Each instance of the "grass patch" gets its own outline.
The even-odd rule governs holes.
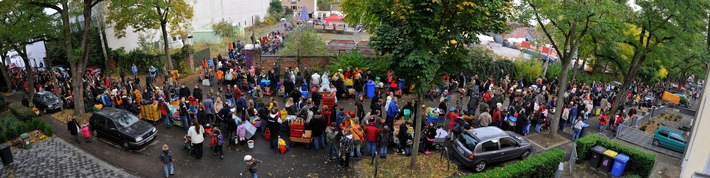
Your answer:
[[[440,154],[439,152],[428,155],[419,154],[417,158],[417,167],[413,169],[408,168],[411,158],[399,155],[388,154],[387,159],[379,159],[378,168],[378,173],[377,177],[452,177],[456,177],[464,175],[464,173],[458,170],[458,165],[452,161],[450,164],[451,168],[447,170],[447,160],[445,157],[440,159]],[[359,174],[357,177],[374,177],[375,166],[371,162],[372,160],[370,156],[357,161],[358,163],[355,168]]]

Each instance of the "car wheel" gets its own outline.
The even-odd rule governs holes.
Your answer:
[[[525,150],[521,156],[521,159],[523,159],[529,156],[530,152],[530,150]]]
[[[474,170],[477,172],[482,172],[486,167],[486,163],[485,161],[481,161],[477,163],[476,163],[474,167]]]
[[[437,144],[433,146],[435,147],[434,148],[437,150],[441,149],[441,145]]]
[[[652,141],[652,145],[655,146],[659,146],[659,140],[655,139]]]
[[[128,142],[124,142],[126,141],[122,142],[121,146],[122,148],[127,150],[129,145],[128,146]]]
[[[94,137],[99,138],[99,135],[97,130],[96,129],[92,129],[92,133]]]

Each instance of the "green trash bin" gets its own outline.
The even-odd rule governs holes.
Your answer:
[[[30,134],[28,133],[24,133],[20,135],[21,140],[22,138],[23,144],[23,148],[26,150],[28,150],[32,148],[32,146],[30,140]]]

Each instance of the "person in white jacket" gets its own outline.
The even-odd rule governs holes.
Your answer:
[[[187,136],[189,136],[193,145],[195,152],[196,159],[201,159],[203,152],[203,146],[204,138],[203,134],[205,131],[203,127],[198,123],[193,123],[193,127],[192,125],[188,130]]]

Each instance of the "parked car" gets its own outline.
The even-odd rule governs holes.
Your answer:
[[[679,102],[681,106],[685,106],[687,107],[689,105],[689,101],[687,96],[683,93],[674,93],[674,95],[678,96],[680,98],[680,102]]]
[[[682,136],[682,132],[678,131],[671,130],[663,126],[661,126],[655,131],[654,136],[652,143],[653,146],[658,146],[663,147],[679,152],[683,153],[684,152],[686,148],[688,143],[687,139]]]
[[[101,75],[102,73],[102,72],[101,68],[100,68],[96,66],[90,66],[86,68],[86,72],[92,75],[96,74]]]
[[[139,149],[144,147],[150,143],[157,135],[157,129],[152,125],[147,122],[137,119],[139,118],[127,111],[114,108],[108,107],[94,113],[90,118],[89,124],[92,129],[93,134],[97,137],[103,138],[120,145],[124,149]]]
[[[42,92],[35,93],[33,97],[33,102],[34,106],[44,113],[46,113],[49,111],[54,111],[63,110],[63,104],[62,100],[53,93],[48,91],[40,91]]]
[[[463,132],[455,141],[453,146],[456,151],[456,157],[464,166],[472,168],[477,172],[483,171],[489,164],[498,163],[518,158],[526,158],[533,150],[531,142],[525,138],[513,132],[508,131],[504,131],[497,127],[489,126]]]

